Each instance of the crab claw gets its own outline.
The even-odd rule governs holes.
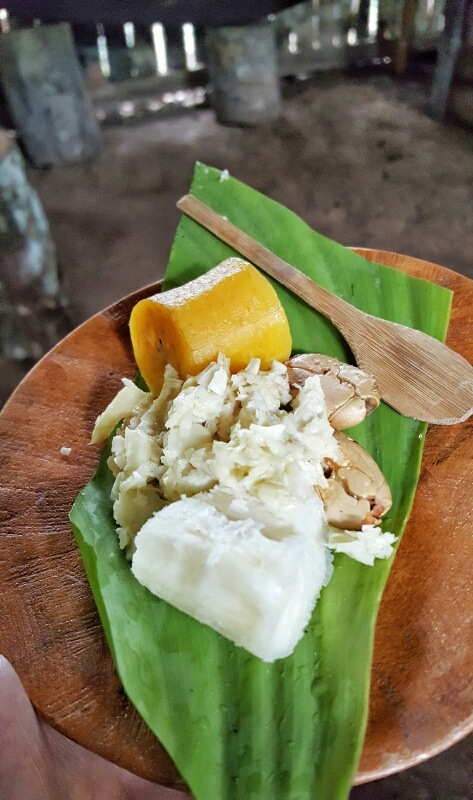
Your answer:
[[[335,434],[341,453],[341,458],[337,461],[326,459],[326,472],[328,479],[327,488],[318,490],[325,506],[328,522],[335,527],[347,530],[361,530],[363,525],[378,524],[381,517],[388,511],[392,504],[391,492],[381,471],[376,463],[360,445],[338,430]]]
[[[317,354],[303,354],[294,357],[286,362],[289,380],[291,387],[301,387],[307,378],[315,374],[319,375],[326,402],[329,421],[333,428],[340,430],[351,427],[359,423],[379,405],[380,397],[373,377],[356,367],[346,364],[334,358]]]

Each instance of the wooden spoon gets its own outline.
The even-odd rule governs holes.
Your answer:
[[[329,319],[340,330],[353,352],[359,366],[375,377],[382,399],[400,413],[430,423],[448,425],[465,421],[473,412],[473,367],[462,357],[435,339],[417,330],[367,314],[321,287],[191,195],[186,195],[177,204],[178,208],[267,273]]]

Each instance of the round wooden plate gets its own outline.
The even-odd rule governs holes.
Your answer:
[[[121,376],[133,376],[135,370],[128,334],[128,319],[133,303],[159,289],[159,284],[137,292],[89,320],[58,344],[27,376],[0,414],[1,457],[0,566],[2,578],[2,618],[0,650],[16,668],[36,709],[45,720],[72,739],[104,757],[144,777],[169,786],[182,786],[176,768],[126,697],[117,678],[69,524],[68,513],[76,495],[93,474],[100,450],[88,444],[95,419],[116,392]],[[384,596],[377,624],[368,732],[356,782],[366,782],[406,768],[442,750],[473,730],[471,634],[472,585],[467,572],[472,556],[472,419],[459,426],[430,428],[426,439],[422,472],[411,517]],[[467,358],[473,360],[473,282],[453,272],[419,260],[381,251],[361,250],[363,256],[444,285],[455,292],[447,343]],[[70,455],[61,455],[61,447],[71,447]]]

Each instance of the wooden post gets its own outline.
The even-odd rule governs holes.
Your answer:
[[[27,153],[33,164],[37,166],[59,165],[64,163],[84,160],[96,156],[100,147],[100,134],[91,106],[85,96],[81,70],[76,56],[70,29],[66,24],[15,30],[0,35],[0,81],[14,121]]]
[[[225,124],[244,125],[259,125],[273,120],[278,117],[280,106],[280,91],[274,27],[268,22],[253,25],[208,29],[206,37],[207,61],[211,84],[212,102],[219,121]]]

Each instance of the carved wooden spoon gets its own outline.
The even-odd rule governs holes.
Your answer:
[[[427,422],[443,425],[448,425],[465,421],[473,412],[473,367],[462,357],[435,339],[417,330],[370,315],[356,308],[318,285],[302,273],[268,250],[214,211],[190,195],[186,195],[177,203],[178,208],[300,297],[313,308],[331,320],[347,341],[360,367],[375,377],[382,399],[400,413]]]

